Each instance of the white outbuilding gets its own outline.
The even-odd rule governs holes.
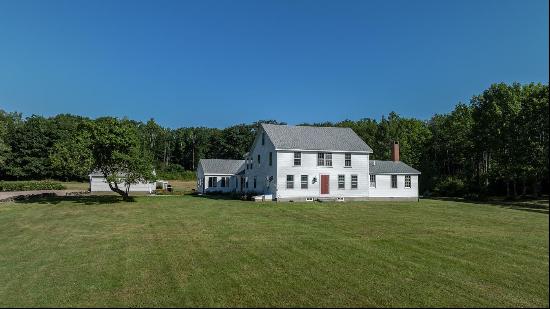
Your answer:
[[[98,172],[93,172],[89,174],[90,188],[90,192],[112,192],[103,174]],[[130,185],[130,192],[140,192],[153,193],[156,188],[156,181],[150,182],[140,182]],[[124,185],[123,183],[118,183],[119,188],[123,189]]]

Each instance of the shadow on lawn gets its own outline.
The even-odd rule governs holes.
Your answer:
[[[229,194],[201,194],[203,195],[195,194],[190,194],[187,196],[190,196],[194,198],[208,199],[219,200],[241,200],[240,197],[241,196]]]
[[[546,197],[546,199],[517,200],[513,201],[503,200],[493,200],[483,201],[469,200],[461,198],[443,198],[445,197],[437,198],[433,197],[429,199],[435,200],[450,201],[467,203],[483,205],[496,206],[509,209],[513,209],[538,213],[549,214],[549,201]]]
[[[125,201],[119,196],[100,196],[90,195],[88,196],[39,196],[31,197],[24,199],[15,199],[13,202],[23,204],[52,204],[56,205],[62,202],[70,202],[87,205],[113,204],[124,202],[135,202],[134,198],[131,197],[130,200]]]

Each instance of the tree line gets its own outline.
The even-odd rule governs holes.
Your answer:
[[[549,121],[548,84],[500,84],[492,85],[482,93],[473,97],[468,104],[460,103],[449,113],[435,115],[428,120],[404,117],[394,112],[378,120],[369,118],[336,122],[313,123],[309,125],[347,127],[352,128],[374,151],[372,159],[390,160],[390,144],[394,141],[400,142],[401,160],[421,171],[421,194],[430,195],[475,197],[491,195],[515,196],[548,194],[549,180],[549,157],[548,153]],[[112,166],[123,166],[128,170],[130,162],[137,160],[142,168],[149,166],[154,167],[159,178],[192,177],[200,158],[242,158],[252,144],[259,122],[285,124],[272,120],[236,125],[222,129],[202,127],[186,127],[174,129],[163,127],[151,119],[145,123],[124,118],[103,117],[95,119],[67,114],[62,114],[48,118],[35,115],[25,118],[19,113],[0,110],[0,179],[11,180],[44,179],[85,180],[90,170],[99,168],[98,162],[116,157],[119,161],[110,162]]]

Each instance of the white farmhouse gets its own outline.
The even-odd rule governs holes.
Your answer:
[[[261,195],[265,198],[281,201],[295,201],[324,199],[339,200],[418,200],[418,178],[421,173],[399,160],[399,146],[396,142],[392,148],[392,161],[369,160],[372,149],[350,128],[276,125],[262,123],[249,152],[245,156],[245,160],[223,160],[219,159],[201,160],[197,172],[198,180],[197,191],[202,193],[215,192],[240,192]]]

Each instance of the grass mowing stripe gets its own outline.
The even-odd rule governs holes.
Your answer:
[[[50,199],[2,204],[0,208],[0,272],[6,278],[0,286],[0,306],[338,306],[548,306],[548,214],[495,206],[447,201],[423,200],[419,203],[372,202],[328,203],[257,203],[184,196],[156,198],[140,197],[133,203],[120,202],[113,197],[92,199]]]

